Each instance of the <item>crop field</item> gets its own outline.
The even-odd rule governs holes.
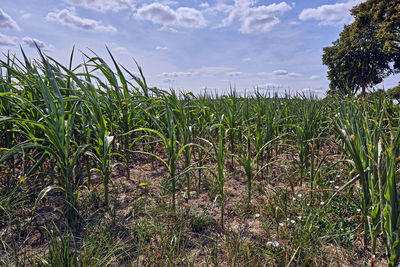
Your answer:
[[[361,97],[328,97],[321,99],[310,96],[268,94],[258,91],[243,96],[233,89],[225,95],[181,93],[148,86],[141,68],[129,70],[117,63],[110,52],[108,59],[85,55],[82,63],[77,66],[72,64],[75,53],[71,52],[71,63],[64,66],[40,51],[37,59],[20,58],[9,56],[0,62],[0,266],[388,266],[397,266],[400,253],[400,210],[398,197],[400,130],[399,125],[400,107],[380,91]]]

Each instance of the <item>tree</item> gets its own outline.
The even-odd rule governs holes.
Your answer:
[[[383,51],[389,56],[392,63],[393,63],[393,72],[400,72],[400,1],[396,0],[369,0],[352,9],[352,13],[356,20],[355,22],[358,23],[359,27],[369,27],[373,26],[378,28],[376,37],[380,42],[384,44]]]
[[[387,90],[387,95],[393,99],[400,100],[400,83],[399,81],[398,85],[392,88]]]
[[[399,19],[400,4],[398,0],[376,1],[378,0],[369,0],[351,9],[351,12],[355,19],[353,23],[349,25],[345,25],[339,39],[335,41],[331,47],[325,47],[322,59],[323,63],[328,66],[328,78],[330,81],[330,90],[333,92],[340,92],[346,94],[354,94],[361,89],[363,96],[367,88],[379,83],[383,81],[383,79],[400,70],[399,40],[400,34],[400,23]]]
[[[385,51],[393,53],[394,56],[400,52],[400,2],[397,0],[369,0],[365,2],[354,8],[353,7],[352,13],[361,24],[366,25],[379,25],[379,30],[377,36],[381,41],[385,42]],[[398,58],[397,56],[395,63],[399,64]],[[399,69],[399,66],[396,68]]]

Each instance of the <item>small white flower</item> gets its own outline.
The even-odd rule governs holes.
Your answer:
[[[265,244],[272,246],[277,247],[279,246],[279,242],[275,241],[269,241]]]
[[[333,188],[338,189],[339,189],[339,186],[336,186]]]
[[[279,226],[283,227],[284,225],[284,223],[279,223]]]
[[[333,184],[335,181],[334,180],[330,180],[329,183]]]
[[[324,205],[325,203],[326,202],[322,201],[321,200],[320,205]]]
[[[256,219],[257,218],[261,216],[259,215],[261,214],[257,213],[254,215]]]
[[[300,221],[302,218],[302,216],[297,216],[297,217]]]
[[[297,222],[294,220],[290,220],[291,223],[294,224]]]
[[[361,209],[357,209],[357,212],[361,212]]]
[[[300,197],[298,198],[302,197],[302,195],[300,192],[298,195],[297,193],[297,197]]]
[[[174,235],[171,240],[170,243],[172,245],[176,243],[177,239],[178,238]]]
[[[306,204],[309,208],[310,204],[309,203]]]
[[[338,173],[338,175],[336,175],[336,178],[340,178],[341,177]]]

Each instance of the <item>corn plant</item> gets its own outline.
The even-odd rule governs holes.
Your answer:
[[[373,109],[375,113],[375,125],[378,129],[379,140],[376,145],[376,150],[368,156],[371,162],[370,181],[377,181],[378,189],[374,188],[370,188],[371,193],[372,211],[370,215],[372,222],[370,225],[371,236],[374,240],[378,231],[376,222],[380,220],[380,229],[385,246],[387,255],[389,262],[389,266],[397,266],[400,256],[400,238],[399,234],[400,228],[400,209],[397,189],[398,173],[397,167],[399,162],[400,128],[392,125],[392,122],[399,123],[389,118],[388,105],[386,99],[381,97],[380,99],[376,100]],[[372,252],[374,257],[375,252],[376,242],[372,242]],[[379,194],[379,203],[375,197]],[[374,213],[378,211],[378,215]]]
[[[255,114],[253,118],[251,123],[254,127],[254,146],[256,151],[261,151],[258,160],[257,169],[265,165],[264,164],[265,157],[267,162],[271,159],[272,155],[272,149],[261,150],[265,143],[269,142],[273,139],[280,135],[280,131],[282,130],[282,126],[287,118],[283,116],[285,107],[280,105],[280,99],[275,95],[271,98],[267,98],[267,96],[260,93],[256,91],[254,102],[252,105],[252,114]],[[263,176],[264,169],[261,172],[261,176]],[[265,169],[269,170],[268,169],[268,164]],[[277,148],[274,149],[277,151]]]
[[[337,117],[335,121],[335,128],[343,143],[345,151],[352,160],[348,162],[354,167],[358,174],[358,178],[362,189],[361,200],[361,211],[363,219],[364,231],[364,243],[367,243],[368,222],[367,218],[371,200],[370,189],[370,183],[375,192],[378,192],[377,185],[378,187],[377,180],[373,181],[369,181],[368,177],[368,173],[370,170],[370,161],[368,157],[370,151],[369,144],[373,144],[378,142],[378,138],[376,130],[370,131],[367,114],[360,109],[354,104],[346,102],[346,103],[340,106],[338,110]],[[376,239],[376,235],[375,234],[372,239],[374,243]],[[376,201],[378,198],[376,195],[375,197]]]
[[[211,137],[211,133],[214,129],[218,129],[218,137],[217,142],[213,141],[212,138],[210,140],[202,139],[204,142],[211,146],[215,158],[217,162],[217,171],[207,168],[207,169],[215,178],[218,185],[220,204],[220,223],[223,230],[224,228],[224,208],[225,196],[224,192],[225,192],[224,186],[225,180],[225,158],[226,154],[225,141],[226,133],[224,125],[221,122],[223,121],[223,117],[220,118],[220,123],[212,125],[210,128],[210,136]]]
[[[355,103],[351,102],[346,102],[339,107],[337,117],[335,121],[335,127],[344,145],[344,149],[347,153],[350,159],[350,163],[355,169],[358,174],[349,184],[357,179],[360,181],[361,189],[361,202],[364,232],[364,243],[367,244],[367,235],[369,234],[371,240],[372,254],[371,264],[373,264],[376,250],[377,240],[381,232],[389,262],[389,266],[396,266],[398,262],[400,249],[399,244],[399,210],[396,183],[400,132],[398,126],[395,128],[391,125],[386,100],[384,99],[375,99],[375,103],[371,104],[364,102]]]
[[[229,145],[229,149],[232,154],[236,152],[235,149],[235,144],[236,138],[240,138],[239,128],[240,122],[241,124],[240,117],[240,112],[242,108],[241,105],[240,99],[236,90],[231,89],[230,94],[222,99],[221,100],[224,106],[224,114],[227,116],[224,116],[225,120],[224,120],[228,134]],[[231,156],[231,165],[233,169],[233,156]],[[237,140],[240,142],[240,139]],[[240,150],[240,145],[239,148]]]
[[[0,147],[8,149],[12,148],[15,144],[16,136],[13,130],[13,124],[10,122],[4,122],[0,127],[1,132],[0,137]],[[0,93],[4,94],[12,92],[12,86],[10,86],[12,83],[12,74],[13,68],[11,65],[12,60],[9,54],[7,56],[7,61],[0,65],[0,67],[4,65],[9,67],[5,69],[6,73],[3,77],[2,69],[0,68]],[[14,109],[14,105],[6,97],[2,97],[0,100],[0,116],[10,117],[14,116],[16,112]],[[15,175],[15,160],[12,156],[8,162],[10,173],[3,173],[4,177],[9,177]]]
[[[213,124],[213,119],[211,115],[211,111],[209,107],[210,97],[205,94],[196,99],[195,104],[197,106],[195,109],[195,114],[193,118],[194,121],[192,130],[193,132],[193,137],[204,138],[207,130],[208,126]],[[199,139],[199,143],[200,147],[194,147],[197,155],[198,179],[198,190],[200,190],[202,179],[202,166],[204,165],[204,161],[207,155],[204,149],[205,143],[203,140]]]
[[[185,150],[194,145],[190,143],[180,147],[178,142],[176,133],[177,129],[176,123],[176,119],[168,101],[164,100],[165,106],[166,129],[164,132],[162,126],[156,122],[155,124],[158,128],[158,130],[147,128],[141,128],[133,130],[133,132],[144,132],[155,135],[155,136],[160,138],[159,142],[163,145],[166,150],[167,154],[167,161],[164,160],[159,156],[153,153],[142,151],[133,151],[136,153],[140,153],[149,155],[159,160],[168,170],[169,174],[168,181],[171,185],[172,203],[172,210],[176,212],[176,184],[178,176],[176,175],[178,160],[180,156]],[[189,170],[184,170],[181,174]],[[155,122],[157,120],[154,118]]]
[[[381,230],[383,233],[383,238],[389,262],[389,266],[397,266],[400,255],[400,238],[399,234],[400,228],[400,209],[397,186],[396,185],[398,178],[398,172],[397,168],[398,162],[400,139],[400,131],[397,130],[395,136],[393,136],[388,140],[381,139],[379,145],[378,159],[377,166],[379,169],[378,175],[380,194],[381,224]]]
[[[170,98],[172,103],[174,102],[175,109],[174,109],[177,119],[178,131],[180,138],[181,143],[183,147],[184,146],[193,142],[193,130],[191,118],[191,114],[192,108],[190,105],[191,99],[190,100],[191,94],[184,94],[182,100],[177,99],[178,98],[173,91]],[[192,151],[191,147],[189,147],[183,151],[184,161],[184,169],[189,169],[190,164],[192,156]],[[185,175],[187,188],[186,195],[186,200],[189,201],[190,197],[191,179],[188,171]]]
[[[322,133],[322,127],[323,123],[322,119],[322,114],[323,110],[321,105],[314,99],[306,99],[303,95],[303,99],[297,101],[300,105],[300,111],[298,117],[298,123],[294,125],[294,129],[296,140],[297,145],[296,149],[298,152],[299,158],[300,178],[300,182],[302,183],[306,172],[309,168],[311,163],[315,160],[314,156],[318,156],[318,150],[320,137]]]
[[[0,122],[12,122],[17,124],[23,129],[36,128],[43,132],[45,137],[41,138],[30,135],[31,138],[12,147],[0,160],[0,164],[14,155],[32,149],[38,149],[44,151],[47,155],[55,160],[58,167],[59,174],[57,175],[58,185],[52,185],[43,189],[39,195],[38,200],[42,198],[51,190],[57,188],[61,189],[64,193],[65,205],[65,215],[68,221],[69,226],[76,230],[79,226],[78,201],[77,194],[79,184],[76,184],[74,172],[79,156],[87,150],[88,144],[79,145],[75,145],[72,139],[72,134],[75,123],[76,111],[81,104],[80,100],[75,98],[65,99],[61,93],[59,79],[66,76],[55,72],[57,70],[42,53],[38,47],[39,53],[42,59],[43,73],[41,73],[39,68],[31,64],[22,50],[25,61],[25,67],[27,79],[32,79],[37,87],[31,90],[39,90],[43,98],[38,100],[43,101],[44,109],[38,106],[28,99],[13,93],[2,93],[1,97],[6,97],[11,101],[18,103],[23,103],[29,106],[41,115],[41,120],[35,121],[28,119],[9,117],[1,117]],[[66,110],[66,101],[73,101],[72,110]],[[26,84],[30,84],[30,80],[26,80]]]
[[[253,135],[248,128],[245,135],[245,140],[246,144],[243,155],[233,155],[238,161],[243,168],[244,168],[247,179],[247,184],[248,194],[247,203],[250,208],[251,203],[252,189],[252,185],[253,179],[259,175],[267,166],[271,164],[271,162],[267,162],[264,166],[256,169],[257,163],[259,158],[268,147],[279,138],[275,138],[269,141],[259,148],[255,150],[255,156],[253,156],[252,149],[254,141],[252,143]]]
[[[104,189],[104,203],[106,207],[108,207],[109,199],[109,184],[111,172],[111,145],[115,137],[111,135],[110,136],[105,115],[103,114],[98,93],[95,87],[91,82],[91,76],[88,70],[88,65],[82,64],[86,72],[79,75],[86,79],[82,80],[79,76],[68,69],[57,63],[68,75],[76,85],[78,87],[83,91],[84,95],[82,101],[88,112],[87,116],[91,119],[93,128],[92,137],[94,144],[92,148],[95,152],[87,151],[86,154],[91,156],[96,162],[98,165],[92,170],[101,172]]]
[[[130,134],[123,134],[132,130],[135,126],[137,111],[132,107],[134,104],[130,90],[134,86],[129,82],[128,82],[116,61],[108,48],[107,50],[117,72],[116,75],[103,59],[97,56],[89,59],[88,64],[93,63],[94,67],[92,71],[99,70],[106,77],[108,84],[106,84],[99,79],[98,82],[104,91],[102,99],[102,109],[107,112],[108,123],[113,125],[118,134],[117,138],[121,138],[122,151],[121,155],[125,161],[126,178],[130,181],[130,161],[131,157],[129,149],[132,139]]]

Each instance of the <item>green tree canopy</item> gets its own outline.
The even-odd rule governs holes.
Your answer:
[[[385,78],[392,74],[400,71],[400,8],[400,1],[396,0],[368,0],[353,8],[351,12],[355,19],[353,23],[349,25],[345,25],[340,37],[329,47],[325,47],[322,59],[324,64],[328,67],[328,78],[330,81],[330,90],[334,92],[339,92],[347,94],[355,94],[360,88],[363,94],[367,88],[379,83]]]
[[[377,36],[380,40],[385,42],[385,51],[389,52],[393,52],[393,55],[397,56],[398,61],[398,54],[400,51],[400,1],[396,0],[369,0],[365,2],[354,8],[353,7],[352,13],[362,24],[367,25],[379,25],[379,30]],[[399,64],[400,62],[396,61],[395,63]],[[396,67],[399,69],[400,65]]]
[[[392,98],[398,100],[400,100],[400,83],[399,81],[398,85],[392,88],[387,90],[387,95]]]

